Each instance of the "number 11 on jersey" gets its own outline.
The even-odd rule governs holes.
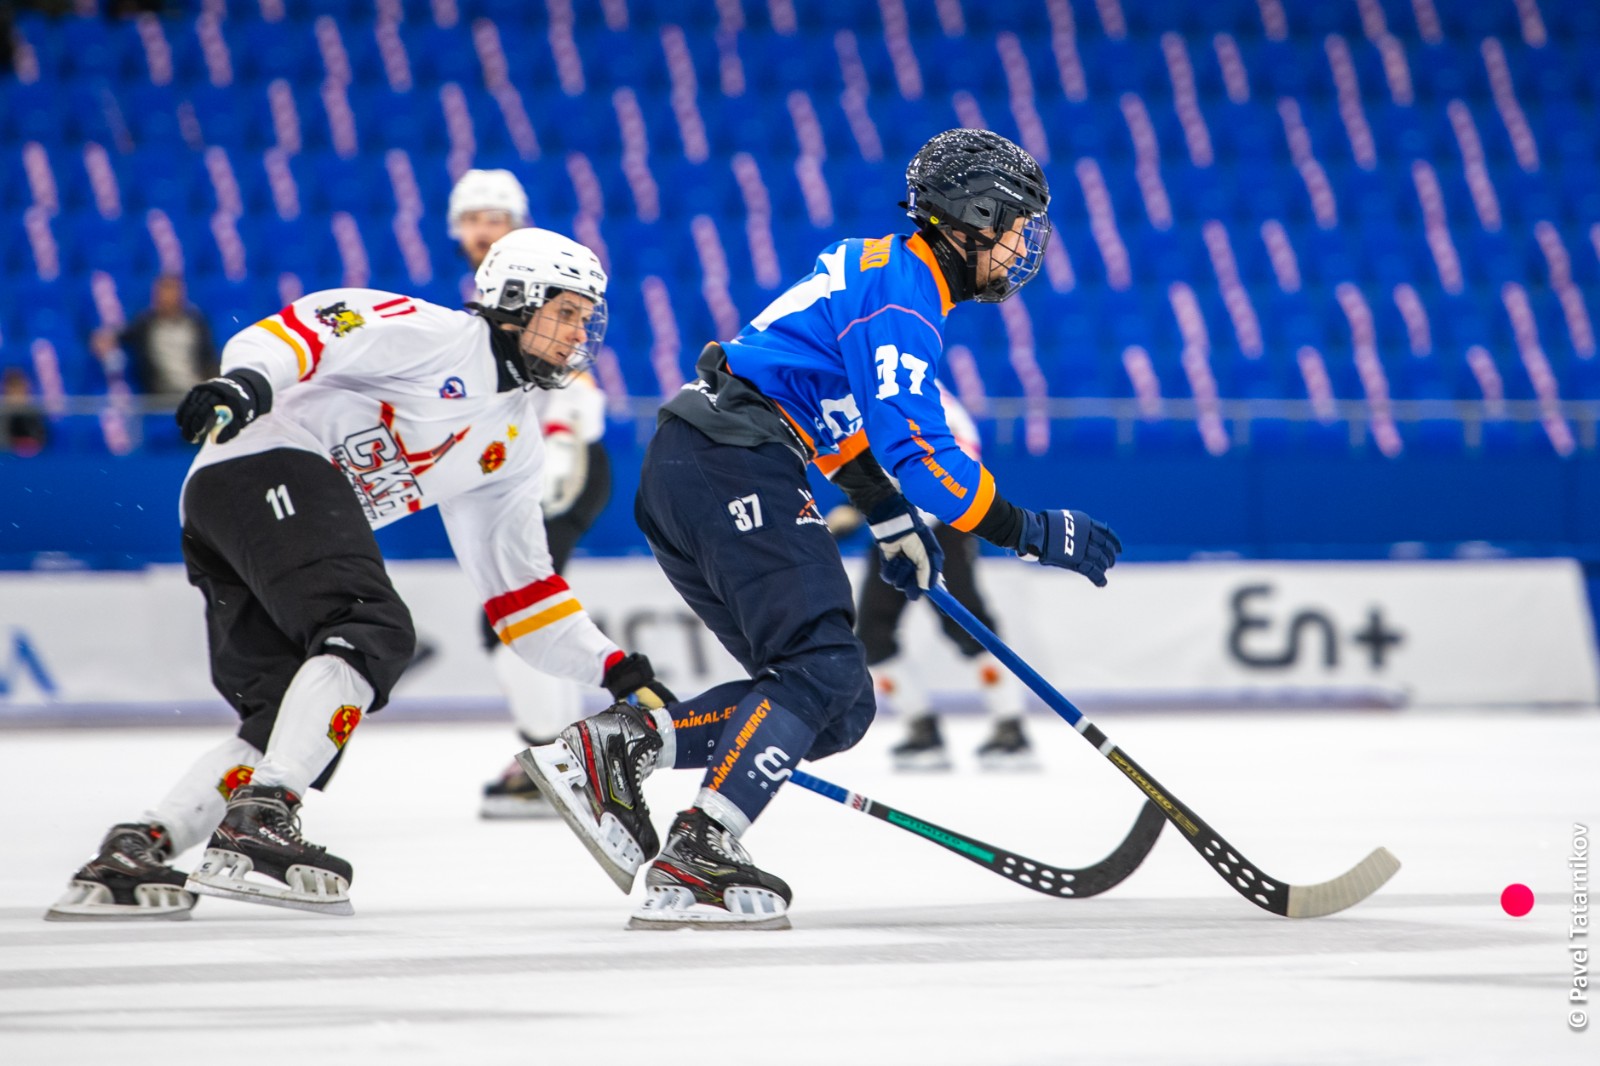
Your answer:
[[[288,492],[286,485],[281,484],[275,487],[270,488],[266,494],[267,501],[272,508],[276,519],[281,521],[288,517],[292,517],[296,513]]]

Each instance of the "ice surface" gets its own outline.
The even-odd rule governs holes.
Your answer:
[[[475,817],[479,787],[502,768],[515,746],[510,729],[479,724],[364,723],[331,790],[307,802],[306,834],[353,861],[355,917],[338,920],[205,898],[189,923],[55,925],[39,918],[111,822],[134,816],[222,731],[185,729],[0,731],[0,791],[9,826],[0,876],[0,1063],[229,1061],[411,1064],[604,1061],[624,1063],[976,1063],[981,1064],[1592,1063],[1600,1060],[1600,1033],[1568,1029],[1572,824],[1600,825],[1600,714],[1392,712],[1106,715],[1099,724],[1135,758],[1271,876],[1302,884],[1335,876],[1382,843],[1405,863],[1397,878],[1364,905],[1330,918],[1292,922],[1255,909],[1229,890],[1169,826],[1145,865],[1120,887],[1094,900],[1058,901],[1032,894],[934,845],[795,787],[785,791],[746,840],[757,859],[795,887],[792,932],[643,934],[622,929],[632,907],[559,823],[483,823]],[[884,756],[900,726],[887,719],[854,751],[809,767],[814,773],[922,817],[1059,866],[1099,860],[1132,824],[1142,797],[1061,721],[1031,720],[1046,772],[998,777],[972,768],[983,724],[971,718],[947,724],[960,770],[944,776],[893,775]],[[692,796],[697,778],[681,771],[650,780],[658,824]],[[1538,903],[1526,919],[1504,916],[1497,897],[1514,880],[1531,885]]]

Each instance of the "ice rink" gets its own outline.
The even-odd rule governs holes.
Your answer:
[[[204,898],[189,923],[47,924],[39,918],[111,822],[136,815],[221,729],[14,730],[0,733],[0,785],[13,830],[0,871],[0,1063],[470,1063],[603,1061],[629,1063],[883,1063],[1548,1064],[1600,1062],[1600,1033],[1569,1028],[1573,827],[1600,824],[1600,713],[1582,712],[1116,713],[1096,718],[1112,738],[1271,876],[1297,883],[1324,881],[1384,844],[1405,864],[1392,882],[1360,907],[1325,919],[1291,922],[1256,909],[1229,890],[1169,825],[1145,864],[1125,884],[1093,900],[1053,900],[1031,893],[909,834],[797,788],[787,789],[746,841],[757,859],[795,888],[791,932],[628,933],[626,901],[559,823],[484,823],[475,816],[478,790],[515,748],[508,726],[422,725],[376,718],[362,728],[331,791],[308,801],[306,834],[355,863],[354,918],[325,918]],[[1081,866],[1103,857],[1133,822],[1142,796],[1060,720],[1041,716],[1031,723],[1047,767],[1042,774],[994,776],[971,766],[983,724],[972,717],[949,723],[958,772],[937,777],[892,774],[885,758],[900,723],[881,721],[859,748],[808,769],[921,817],[1056,865]],[[697,778],[679,771],[650,780],[657,825],[691,796]],[[1498,893],[1512,881],[1531,885],[1538,903],[1525,919],[1502,914]]]

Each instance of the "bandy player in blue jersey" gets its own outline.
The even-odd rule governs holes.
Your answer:
[[[1047,183],[1037,162],[1017,145],[985,130],[958,129],[937,135],[916,154],[907,170],[907,214],[918,224],[915,235],[843,240],[823,250],[812,273],[781,295],[731,341],[707,346],[698,362],[699,377],[665,405],[642,468],[635,515],[658,561],[681,595],[750,675],[655,712],[621,705],[567,728],[557,742],[523,752],[518,758],[621,889],[630,891],[638,868],[649,860],[646,901],[629,924],[636,929],[716,924],[785,929],[791,893],[785,882],[756,866],[739,841],[801,760],[822,758],[856,745],[875,715],[873,688],[862,646],[855,635],[852,591],[841,557],[807,486],[806,463],[815,462],[866,517],[884,557],[882,577],[914,599],[938,577],[942,552],[917,510],[1046,565],[1076,570],[1101,586],[1122,545],[1108,527],[1075,510],[1028,511],[1005,500],[988,471],[961,451],[945,421],[936,384],[946,316],[961,301],[1000,302],[1012,296],[1038,271],[1049,232]],[[666,766],[697,769],[706,775],[694,807],[677,814],[662,847],[639,787],[650,771]]]

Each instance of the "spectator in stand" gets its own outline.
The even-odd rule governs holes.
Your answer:
[[[91,339],[91,348],[105,367],[109,378],[125,372],[130,387],[137,392],[154,396],[171,396],[174,404],[196,385],[219,374],[219,363],[211,330],[205,318],[187,302],[185,284],[181,276],[169,274],[158,277],[153,287],[151,306],[120,331],[109,327],[97,331]]]
[[[26,372],[19,367],[9,367],[4,371],[3,382],[0,386],[0,450],[7,450],[21,456],[37,455],[48,444],[49,429],[42,412],[32,394],[31,384]]]

